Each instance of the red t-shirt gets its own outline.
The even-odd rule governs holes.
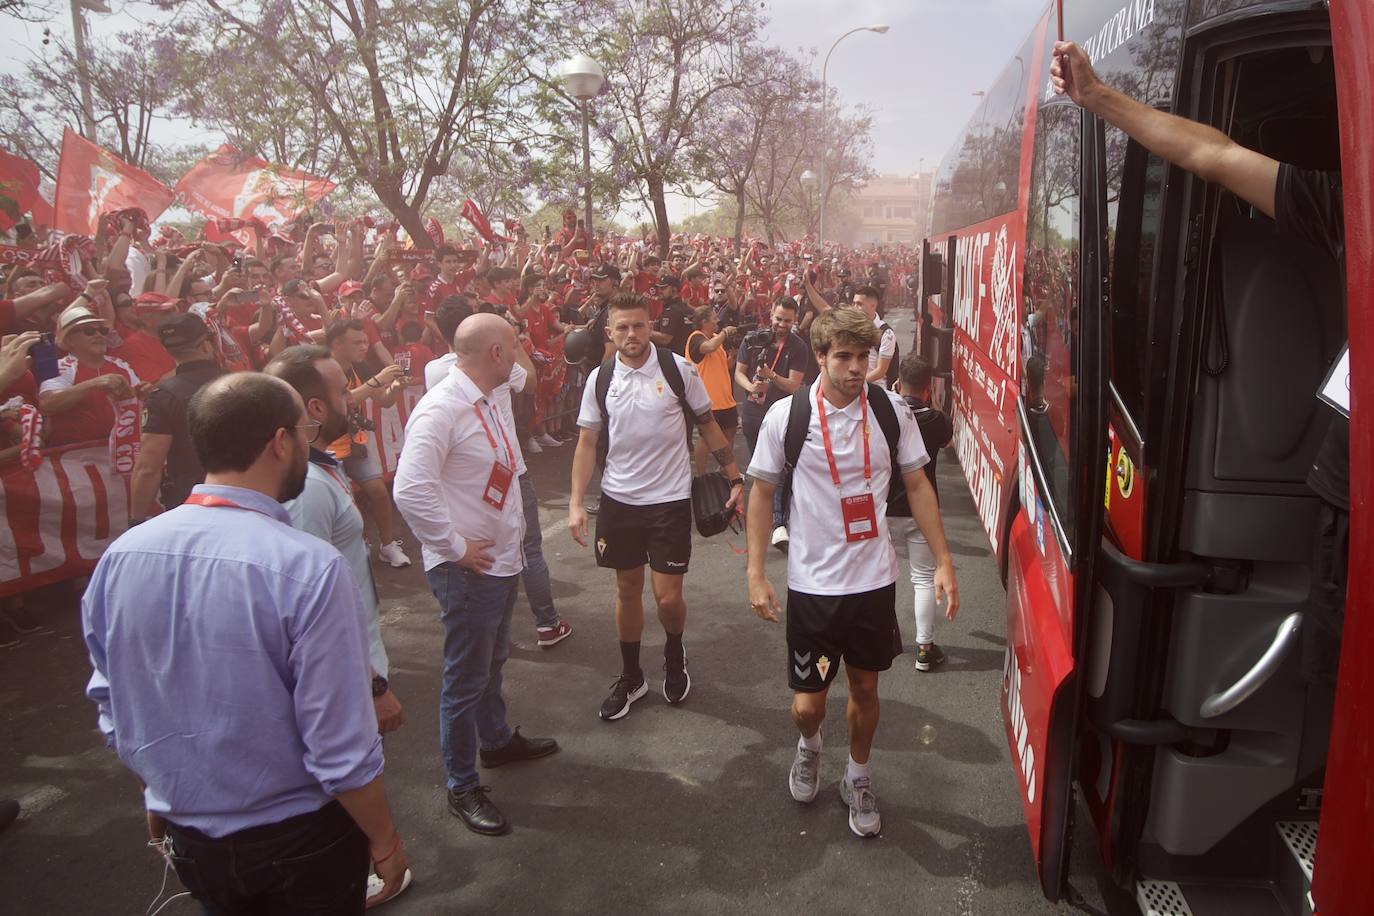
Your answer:
[[[176,362],[167,352],[156,337],[146,332],[117,322],[115,328],[121,340],[120,345],[109,350],[109,355],[126,363],[133,369],[140,379],[156,382],[176,369]]]
[[[694,281],[683,285],[681,292],[682,298],[686,303],[694,308],[709,304],[710,300],[710,292],[709,287],[706,283]]]
[[[66,411],[47,415],[44,438],[46,446],[55,446],[108,438],[113,427],[115,418],[114,409],[109,394],[101,390],[88,391],[79,405]],[[58,361],[58,375],[43,382],[40,387],[40,393],[64,391],[95,377],[117,373],[124,375],[132,387],[140,384],[140,378],[128,364],[121,360],[107,356],[97,369],[78,362],[74,357],[69,355]]]
[[[441,276],[435,278],[428,287],[425,297],[426,303],[426,310],[432,312],[446,297],[464,292],[468,286],[477,277],[475,269],[469,268],[459,272],[452,281],[447,281]]]
[[[435,358],[434,353],[422,343],[412,343],[399,346],[393,354],[396,364],[400,366],[411,380],[411,384],[424,385],[424,367]]]
[[[656,321],[663,309],[664,305],[663,300],[652,296],[651,292],[656,286],[660,279],[660,275],[650,271],[642,270],[636,273],[634,281],[634,288],[636,293],[644,297],[646,301],[651,322]]]

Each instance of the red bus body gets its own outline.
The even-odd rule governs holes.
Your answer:
[[[1285,518],[1273,540],[1311,514],[1308,495],[1293,475],[1327,420],[1297,397],[1292,448],[1260,456],[1251,481],[1225,441],[1244,412],[1227,393],[1228,363],[1213,357],[1226,306],[1261,309],[1265,290],[1239,290],[1228,252],[1277,250],[1270,224],[1051,96],[1047,60],[1058,29],[1088,49],[1104,78],[1148,103],[1265,140],[1273,157],[1343,172],[1346,227],[1345,301],[1353,372],[1351,557],[1374,556],[1374,482],[1358,471],[1374,464],[1374,151],[1374,6],[1348,0],[1331,7],[1251,0],[1067,0],[1047,7],[940,167],[922,267],[918,340],[944,380],[935,391],[955,420],[955,446],[986,534],[1003,567],[1008,596],[1007,647],[1002,699],[1009,748],[1041,883],[1052,900],[1067,892],[1067,848],[1079,802],[1105,861],[1147,910],[1160,887],[1182,886],[1194,912],[1374,913],[1368,832],[1374,825],[1374,583],[1367,564],[1351,563],[1341,666],[1324,781],[1291,727],[1304,716],[1295,649],[1250,699],[1198,717],[1196,698],[1217,695],[1267,644],[1277,613],[1302,610],[1303,566],[1291,547],[1245,554],[1248,518]],[[1309,822],[1318,847],[1310,898],[1255,851]],[[1194,800],[1226,796],[1228,766],[1245,775],[1234,791],[1255,795],[1253,810],[1219,806],[1215,825],[1187,821]],[[1313,120],[1310,139],[1286,139],[1303,93],[1329,88],[1333,124]],[[1307,354],[1307,374],[1329,362],[1330,327],[1275,334],[1268,344],[1289,357],[1314,333],[1322,354]],[[1252,378],[1258,331],[1237,337],[1231,379]],[[1228,505],[1215,541],[1236,547],[1234,556],[1196,532]],[[1292,249],[1294,271],[1331,272],[1305,249]],[[1272,71],[1304,56],[1311,64],[1287,86]],[[1187,642],[1199,633],[1229,633],[1223,652]],[[1219,429],[1199,446],[1211,410]],[[1264,318],[1257,310],[1243,314],[1251,329]]]

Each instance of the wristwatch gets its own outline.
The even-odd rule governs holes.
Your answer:
[[[743,486],[745,482],[744,477],[737,477],[729,481],[731,487],[738,486]]]
[[[389,691],[389,683],[387,679],[380,675],[374,675],[372,682],[372,697],[375,699],[380,697]]]

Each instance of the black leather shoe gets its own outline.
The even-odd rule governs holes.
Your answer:
[[[510,825],[504,814],[486,797],[491,788],[485,786],[478,786],[461,793],[450,790],[448,794],[448,806],[451,813],[462,820],[469,830],[479,834],[491,836],[501,835],[510,832]]]
[[[556,740],[541,738],[528,739],[521,735],[517,726],[510,740],[504,747],[490,751],[480,750],[480,759],[483,766],[487,768],[497,767],[507,763],[544,757],[552,754],[560,749]]]

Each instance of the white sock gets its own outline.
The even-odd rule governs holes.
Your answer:
[[[821,732],[819,730],[812,736],[799,735],[798,748],[818,752],[822,749],[822,739]]]
[[[859,778],[867,778],[869,775],[869,764],[858,764],[851,755],[848,759],[846,777],[852,783]]]

